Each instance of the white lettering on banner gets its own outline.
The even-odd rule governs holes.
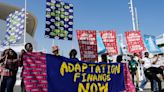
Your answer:
[[[142,50],[143,48],[143,47],[139,45],[135,45],[131,47],[131,51]]]
[[[106,33],[102,33],[102,38],[105,39],[114,39],[115,37],[113,33],[108,33],[110,32]]]
[[[87,41],[83,41],[80,43],[88,45],[94,45],[95,43],[96,42]]]
[[[110,39],[110,40],[107,38],[102,41],[107,42],[115,42],[115,39]]]
[[[125,32],[127,43],[128,47],[128,51],[131,53],[135,53],[133,52],[137,53],[135,52],[140,52],[145,50],[143,40],[142,42],[142,38],[140,32],[141,31],[128,31],[130,32]]]
[[[80,40],[84,40],[95,41],[95,38],[85,37],[81,37]]]
[[[84,51],[84,54],[94,54],[94,52],[92,51]]]
[[[92,54],[84,54],[84,58],[96,58],[96,56]]]
[[[140,41],[140,36],[139,38],[137,37],[128,37],[128,41],[132,42],[135,41]]]
[[[90,46],[87,46],[86,49],[89,50],[93,47]]]
[[[111,30],[106,30],[108,31],[101,31],[100,33],[104,44],[107,50],[107,53],[110,55],[118,54],[117,46],[116,37],[116,32]]]
[[[115,48],[111,47],[109,47],[108,46],[107,51],[111,53],[116,53],[116,52]]]
[[[95,40],[95,39],[92,34],[88,34],[84,33],[80,36],[79,40],[91,40],[91,41]]]
[[[91,61],[92,58],[92,61],[97,61],[97,46],[96,35],[96,31],[94,30],[89,31],[91,30],[79,30],[78,32],[77,30],[77,35],[79,43],[81,58],[81,60],[86,61]]]

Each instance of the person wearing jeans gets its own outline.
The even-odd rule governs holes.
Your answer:
[[[17,59],[17,55],[15,51],[11,49],[7,49],[3,52],[2,57],[0,60],[1,66],[0,73],[1,77],[1,81],[0,92],[13,92],[14,87],[16,80],[16,76],[18,68],[18,64],[19,60]]]
[[[13,89],[16,81],[16,77],[14,76],[5,76],[4,75],[3,80],[1,83],[1,91],[0,92],[4,92],[8,91],[6,92],[13,92]],[[5,90],[6,90],[6,91],[5,91]]]
[[[151,67],[153,66],[151,65],[156,64],[157,60],[158,62],[158,57],[154,60],[152,61],[149,57],[149,53],[147,52],[144,53],[145,57],[141,60],[140,61],[142,62],[144,69],[145,78],[142,80],[139,90],[142,91],[143,91],[144,88],[148,81],[148,78],[151,82],[151,89],[153,92],[156,87],[157,86],[153,84],[157,84],[153,82],[154,80],[160,84],[158,80],[156,79],[158,78],[152,78],[152,76],[156,76],[155,72],[154,74],[152,70],[156,69]]]

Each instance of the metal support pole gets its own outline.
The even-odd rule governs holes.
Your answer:
[[[135,18],[134,11],[133,2],[134,1],[130,0],[129,5],[130,3],[130,10],[132,18],[133,31],[137,30],[136,29],[135,24],[135,20],[134,16]]]

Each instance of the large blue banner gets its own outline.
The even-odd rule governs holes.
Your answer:
[[[149,35],[144,35],[144,40],[147,50],[151,53],[160,53],[161,51],[157,45],[156,43],[156,39],[155,36]]]
[[[125,89],[124,81],[123,64],[119,63],[109,63],[111,64],[103,63],[88,63],[71,59],[70,59],[60,56],[55,57],[57,56],[47,54],[46,56],[47,66],[47,70],[48,88],[48,92],[117,92],[124,91]]]

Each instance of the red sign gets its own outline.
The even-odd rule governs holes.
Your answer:
[[[136,53],[144,51],[145,49],[144,45],[140,31],[127,31],[129,32],[125,32],[126,39],[128,47],[128,51],[131,53]]]
[[[96,32],[97,31],[85,30],[78,30],[77,32],[77,36],[80,50],[81,58],[81,60],[86,61],[90,61],[95,62],[93,61],[98,61],[97,47]]]
[[[100,34],[102,38],[104,44],[106,48],[108,55],[114,55],[118,54],[117,41],[116,36],[116,32],[114,31],[109,31],[111,30],[107,31],[101,31]]]

